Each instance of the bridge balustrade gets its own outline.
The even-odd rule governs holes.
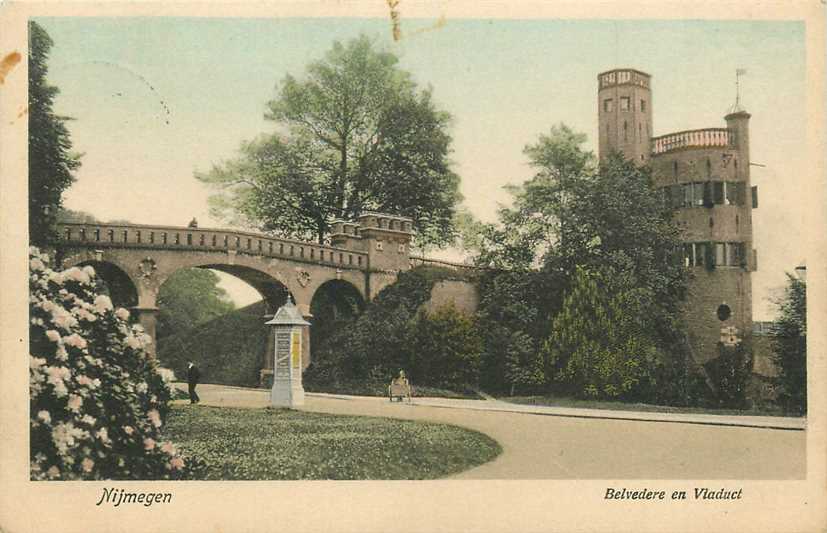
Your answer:
[[[251,233],[210,229],[136,225],[117,225],[74,223],[58,224],[58,232],[64,243],[87,247],[106,247],[164,249],[190,249],[200,251],[233,251],[240,253],[308,262],[324,263],[347,268],[364,268],[367,264],[367,253],[306,242],[282,239]]]

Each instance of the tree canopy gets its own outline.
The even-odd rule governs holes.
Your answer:
[[[214,272],[206,269],[191,268],[178,271],[162,285],[158,297],[159,315],[157,329],[157,338],[162,338],[171,334],[186,330],[223,315],[233,310],[235,306],[224,289],[218,286],[219,278]]]
[[[54,97],[60,92],[58,88],[49,84],[47,79],[48,57],[53,41],[44,29],[35,22],[29,22],[29,221],[30,243],[39,246],[48,246],[54,242],[54,226],[59,209],[62,205],[62,193],[75,181],[72,172],[80,166],[80,155],[71,152],[72,144],[65,123],[70,118],[57,115],[53,110]]]
[[[780,315],[771,329],[774,360],[779,370],[777,382],[781,389],[779,396],[787,411],[798,413],[807,413],[807,382],[806,361],[807,353],[806,284],[804,280],[788,274],[788,281],[783,296],[777,303]]]
[[[687,273],[676,256],[681,244],[679,228],[661,193],[655,188],[649,168],[639,167],[616,153],[599,164],[593,154],[582,147],[587,137],[560,123],[523,150],[536,173],[522,185],[507,187],[513,196],[513,205],[499,209],[499,224],[482,224],[463,219],[463,241],[476,247],[478,265],[497,268],[483,287],[484,291],[503,286],[519,287],[521,274],[539,296],[521,300],[519,307],[502,297],[498,305],[524,319],[493,320],[492,327],[504,326],[528,336],[520,344],[544,348],[546,385],[560,379],[579,382],[581,394],[589,386],[587,394],[632,397],[656,377],[620,372],[632,360],[671,371],[682,367],[685,345],[678,311],[685,292]],[[516,356],[494,342],[486,345],[483,376],[496,375],[526,388],[538,386],[537,360],[525,354]],[[636,335],[601,331],[606,320],[590,319],[591,329],[587,327],[588,312],[571,294],[592,294],[593,280],[606,280],[595,297],[613,318],[626,320]],[[578,342],[568,345],[552,335],[564,335],[565,331],[579,332]],[[486,294],[481,294],[481,319],[490,314]],[[594,366],[572,371],[569,363]],[[634,346],[636,353],[624,355],[623,350]],[[673,360],[653,362],[655,356]],[[514,372],[518,366],[527,372]]]
[[[197,178],[217,189],[210,201],[213,215],[285,237],[324,241],[334,219],[353,220],[364,211],[379,211],[412,217],[420,244],[443,244],[453,240],[454,205],[462,198],[458,192],[459,178],[450,168],[449,114],[436,108],[430,89],[419,90],[408,73],[398,68],[394,54],[375,50],[370,40],[363,36],[343,44],[337,41],[323,59],[309,64],[302,79],[287,74],[281,82],[278,97],[267,103],[266,118],[277,123],[277,131],[242,144],[240,158],[214,165],[210,171],[196,174]]]

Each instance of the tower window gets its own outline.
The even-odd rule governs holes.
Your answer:
[[[678,176],[678,163],[677,161],[673,161],[673,175],[676,179]]]
[[[706,266],[707,243],[700,242],[702,243],[687,243],[683,245],[684,257],[684,267]]]
[[[620,110],[623,111],[629,111],[630,109],[630,97],[620,97]]]
[[[613,110],[613,99],[609,98],[610,99],[605,99],[603,103],[604,112],[612,112]]]
[[[623,125],[624,137],[624,141],[628,141],[628,124],[625,120]]]
[[[642,132],[642,125],[643,124],[639,123],[638,134],[638,139],[641,140],[642,140],[643,137]]]
[[[645,112],[646,110],[646,101],[643,99],[641,99],[640,102],[640,111]]]
[[[737,201],[737,183],[733,182],[724,182],[725,194],[725,205],[736,205]]]
[[[721,304],[717,309],[716,313],[720,321],[725,321],[730,318],[731,314],[731,310],[729,306],[725,304]]]
[[[709,158],[707,158],[706,161],[706,165],[707,177],[711,177],[712,173],[712,167],[711,162]]]

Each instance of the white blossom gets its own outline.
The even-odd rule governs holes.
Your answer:
[[[52,429],[52,440],[60,453],[65,454],[68,450],[70,448],[75,446],[77,440],[78,440],[88,437],[88,432],[76,427],[70,422],[66,423],[60,422]]]
[[[125,339],[126,344],[131,348],[135,350],[142,348],[142,344],[138,338],[132,335],[128,335]]]
[[[84,472],[91,472],[93,467],[94,467],[94,461],[87,457],[85,458],[84,458],[81,464]]]
[[[57,348],[56,353],[56,358],[61,361],[67,361],[68,359],[68,353],[64,345],[60,344]]]
[[[51,310],[53,321],[57,326],[67,331],[76,326],[78,323],[77,319],[63,307],[57,305]]]
[[[79,413],[82,406],[83,400],[81,396],[74,394],[70,394],[67,404],[68,408],[75,413]]]
[[[106,428],[102,426],[95,434],[96,437],[103,442],[109,442],[110,440],[108,436],[108,432]]]
[[[64,380],[69,379],[70,375],[70,372],[68,368],[62,367],[49,366],[46,370],[48,377],[48,382],[54,386],[56,396],[59,398],[65,397],[68,393]]]
[[[147,417],[150,421],[155,427],[160,427],[162,423],[161,421],[159,412],[155,408],[147,412]]]
[[[76,333],[74,333],[68,336],[63,339],[65,345],[73,346],[78,348],[83,349],[87,347],[87,341],[82,337]]]
[[[110,298],[105,295],[98,295],[95,299],[94,303],[96,311],[100,314],[113,309],[113,305]]]
[[[71,267],[63,273],[64,277],[77,281],[82,284],[90,284],[90,279],[89,275],[78,267]]]
[[[156,371],[161,377],[165,383],[169,383],[175,381],[175,375],[173,370],[166,368],[162,367],[158,367]]]
[[[126,309],[121,307],[116,310],[115,313],[118,318],[124,321],[128,320],[130,315],[129,311]]]

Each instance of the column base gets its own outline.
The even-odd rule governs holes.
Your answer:
[[[271,392],[271,405],[275,407],[282,407],[291,408],[304,405],[305,401],[305,391],[300,383],[291,383],[288,381],[283,381],[275,380]]]

